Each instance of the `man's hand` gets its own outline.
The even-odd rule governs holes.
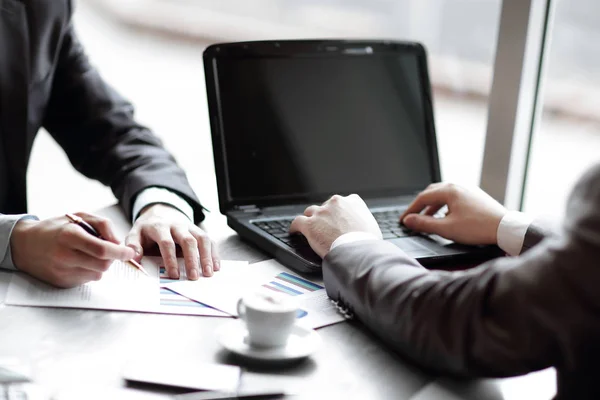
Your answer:
[[[143,255],[144,249],[148,249],[153,245],[157,243],[169,277],[173,279],[179,279],[180,275],[176,254],[176,244],[181,247],[185,262],[186,272],[189,279],[194,280],[199,279],[201,267],[204,276],[212,276],[214,271],[220,270],[220,262],[217,252],[217,248],[204,231],[195,225],[180,211],[170,206],[159,204],[148,206],[142,211],[125,241],[126,245],[134,249],[136,253],[135,259],[139,261]]]
[[[334,241],[345,233],[356,232],[370,232],[378,238],[382,238],[382,234],[377,223],[364,202],[357,194],[346,197],[335,195],[321,206],[311,206],[306,209],[303,216],[298,216],[291,224],[290,231],[302,233],[307,239],[313,250],[322,258],[328,253]]]
[[[470,189],[453,184],[441,183],[431,185],[421,193],[417,197],[400,218],[404,225],[410,229],[422,232],[436,234],[459,243],[476,245],[491,244],[497,244],[497,233],[498,227],[507,210],[499,203],[479,188]],[[443,218],[437,218],[433,217],[444,205],[448,206],[448,214]]]
[[[77,215],[93,226],[105,240],[99,239],[91,235],[76,224],[72,223],[65,217],[54,218],[42,221],[25,220],[18,222],[12,233],[10,243],[13,262],[18,269],[55,286],[66,288],[74,287],[90,281],[98,281],[108,269],[114,260],[127,260],[133,258],[135,253],[131,248],[121,245],[116,237],[111,223],[103,218],[84,213],[77,213]]]

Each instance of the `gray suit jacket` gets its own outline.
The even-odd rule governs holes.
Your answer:
[[[63,148],[75,168],[86,176],[110,186],[129,219],[136,196],[144,189],[156,186],[166,188],[184,198],[194,209],[195,223],[204,219],[202,208],[183,171],[162,145],[161,141],[146,128],[137,124],[133,118],[133,107],[102,79],[90,62],[74,30],[71,22],[73,0],[0,0],[0,214],[19,214],[27,212],[26,189],[26,172],[33,143],[39,129],[44,127]],[[47,179],[61,179],[49,175]]]
[[[558,398],[600,398],[600,386],[597,382],[600,356],[600,164],[591,170],[580,180],[569,200],[565,221],[559,235],[547,237],[534,225],[528,230],[523,253],[520,257],[495,259],[472,270],[458,272],[428,271],[392,244],[381,241],[365,241],[339,246],[328,254],[323,263],[324,280],[329,296],[351,309],[356,317],[396,351],[425,367],[438,372],[467,377],[503,377],[523,374],[553,366],[558,370]]]

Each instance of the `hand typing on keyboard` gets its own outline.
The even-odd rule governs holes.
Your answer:
[[[314,251],[322,258],[328,253],[334,241],[345,233],[356,232],[366,232],[371,233],[377,237],[382,239],[382,233],[376,220],[362,199],[357,194],[344,197],[336,195],[320,206],[315,205],[307,208],[302,216],[296,217],[290,227],[290,232],[303,234]]]
[[[297,248],[309,246],[308,242],[304,236],[298,233],[290,233],[290,226],[293,220],[291,217],[286,219],[282,219],[254,222],[255,225],[266,232],[294,248]]]
[[[445,238],[459,243],[476,245],[497,244],[497,233],[500,223],[507,211],[502,205],[479,188],[469,188],[447,183],[437,183],[430,185],[427,189],[420,193],[400,218],[406,226],[417,231],[432,234],[436,234]],[[443,218],[434,218],[435,214],[444,206],[448,206],[448,214]]]

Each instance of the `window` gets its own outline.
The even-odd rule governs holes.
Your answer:
[[[600,37],[600,29],[597,22],[600,17],[600,4],[593,0],[563,0],[556,3],[555,18],[547,61],[547,74],[544,92],[542,120],[534,137],[525,189],[524,210],[536,214],[561,216],[564,211],[566,202],[572,187],[584,171],[600,160],[600,78],[597,73],[600,69],[600,52],[597,47]]]
[[[113,6],[115,13],[124,14],[128,20],[211,41],[231,41],[269,39],[314,38],[382,38],[419,41],[425,44],[430,53],[430,69],[435,92],[435,106],[442,172],[445,180],[478,185],[487,120],[487,110],[495,52],[501,0],[255,0],[251,2],[244,0],[221,1],[217,0],[154,0],[151,7],[143,0],[125,7]],[[101,0],[112,5],[112,0]]]
[[[252,2],[252,7],[247,6],[246,0],[228,1],[203,1],[204,8],[213,12],[235,15],[254,23],[222,26],[224,36],[238,40],[310,37],[388,38],[421,41],[428,49],[430,60],[430,71],[434,89],[436,123],[443,178],[451,181],[472,184],[478,184],[487,120],[487,99],[490,91],[501,0],[354,0],[350,1],[328,0],[313,0],[300,2],[291,0]],[[222,18],[223,24],[231,24],[231,18]],[[220,36],[218,25],[212,35]]]

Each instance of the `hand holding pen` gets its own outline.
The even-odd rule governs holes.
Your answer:
[[[67,213],[66,216],[71,222],[75,223],[84,229],[88,233],[97,238],[104,240],[95,228],[88,223],[80,217],[76,215]],[[150,276],[143,266],[132,258],[126,261],[128,264],[137,269],[147,276]]]
[[[103,273],[107,271],[114,260],[119,260],[127,262],[135,257],[135,252],[132,248],[122,245],[116,237],[112,223],[105,218],[85,213],[76,213],[76,217],[80,218],[92,227],[101,238],[96,237],[80,225],[63,216],[40,221],[32,220],[20,220],[13,229],[10,240],[10,245],[12,260],[16,268],[46,282],[58,287],[74,287],[90,281],[98,280],[102,278]]]

